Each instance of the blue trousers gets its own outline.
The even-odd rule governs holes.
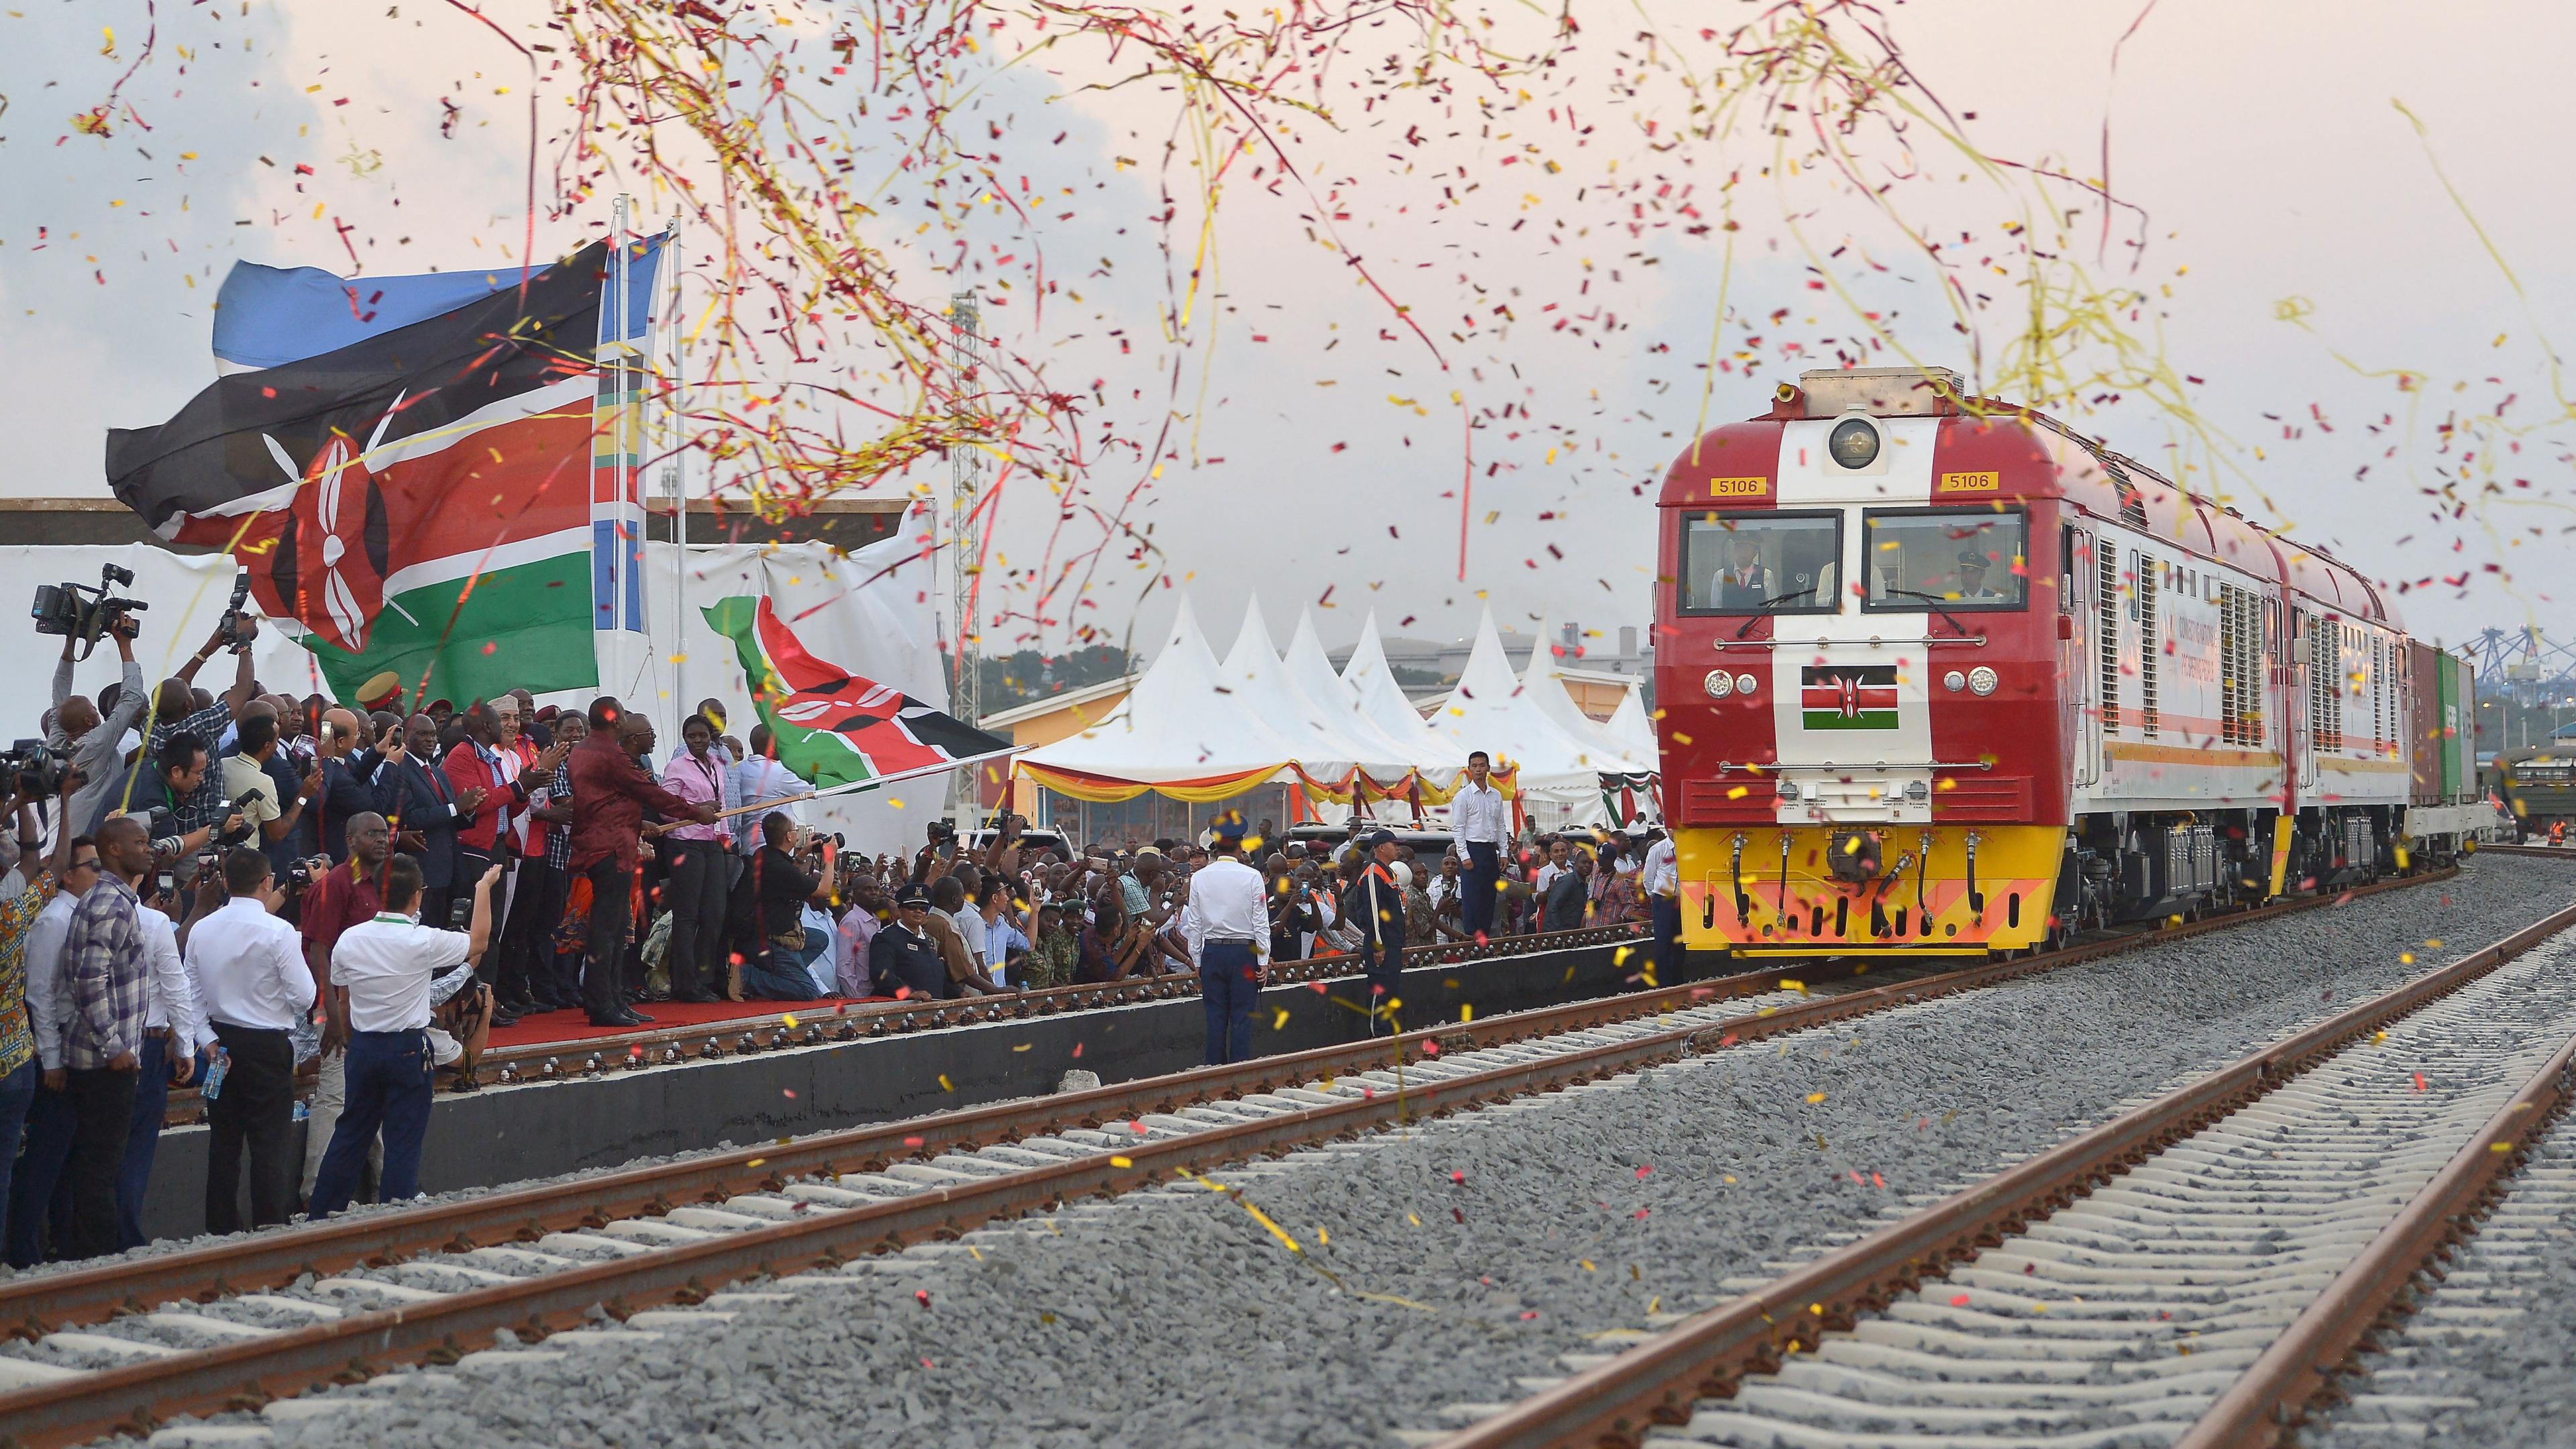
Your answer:
[[[41,1067],[39,1061],[32,1059],[0,1078],[0,1225],[9,1223],[12,1176],[23,1138],[26,1120],[41,1084]]]
[[[348,1207],[358,1188],[370,1144],[381,1128],[384,1150],[379,1199],[388,1203],[409,1198],[419,1193],[419,1165],[432,1103],[432,1065],[427,1034],[420,1030],[351,1033],[347,1051],[345,1104],[319,1168],[309,1206],[309,1215],[316,1220]]]
[[[1498,847],[1490,843],[1468,842],[1464,844],[1468,857],[1461,904],[1462,926],[1471,939],[1480,934],[1493,935],[1494,906],[1501,874]]]
[[[1247,1061],[1251,1055],[1251,1012],[1260,992],[1258,960],[1254,946],[1248,942],[1210,940],[1202,947],[1200,971],[1207,1026],[1206,1063],[1216,1065]]]
[[[147,1035],[142,1042],[134,1114],[117,1180],[118,1249],[122,1250],[140,1246],[149,1240],[141,1228],[140,1215],[165,1117],[172,1070],[171,1039]]]
[[[1399,1009],[1403,955],[1401,947],[1381,948],[1364,940],[1361,950],[1365,974],[1370,1036],[1391,1035],[1401,1031],[1396,1013]]]
[[[769,951],[746,959],[742,966],[743,989],[749,998],[802,1003],[820,998],[810,967],[829,945],[819,932],[807,927],[805,950],[791,953],[773,946]]]
[[[10,1186],[6,1258],[13,1267],[28,1268],[47,1261],[49,1241],[58,1247],[68,1228],[68,1203],[58,1191],[77,1125],[69,1093],[39,1086],[26,1115],[23,1151]]]
[[[1651,896],[1652,929],[1655,942],[1655,968],[1662,983],[1669,984],[1678,979],[1677,973],[1682,963],[1680,942],[1682,934],[1681,904],[1678,897]]]

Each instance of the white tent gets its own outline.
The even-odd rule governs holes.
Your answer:
[[[1643,703],[1642,689],[1633,683],[1617,709],[1604,727],[1614,741],[1624,746],[1631,755],[1650,760],[1660,761],[1660,744],[1650,716]]]
[[[1436,765],[1424,757],[1427,748],[1436,759],[1446,757],[1447,742],[1423,729],[1418,714],[1411,714],[1411,729],[1402,737],[1387,730],[1362,709],[1357,692],[1333,669],[1313,625],[1311,612],[1301,610],[1298,625],[1282,663],[1289,689],[1317,705],[1368,758],[1400,762],[1423,769],[1433,784],[1445,787],[1458,767]],[[1394,775],[1371,769],[1372,778],[1391,784]]]
[[[1431,729],[1449,738],[1461,751],[1485,750],[1500,767],[1507,763],[1518,770],[1517,784],[1528,814],[1545,829],[1603,822],[1607,815],[1598,782],[1601,775],[1635,773],[1635,764],[1626,754],[1578,738],[1554,721],[1530,696],[1512,669],[1488,609],[1457,687],[1428,720]]]
[[[1342,725],[1349,713],[1311,699],[1295,686],[1273,646],[1257,597],[1250,600],[1237,641],[1219,668],[1219,686],[1233,696],[1231,703],[1258,717],[1292,748],[1291,759],[1316,778],[1339,780],[1356,766],[1383,783],[1399,779],[1411,767],[1401,750],[1357,737]]]
[[[1356,697],[1359,712],[1382,732],[1406,748],[1407,757],[1426,770],[1459,771],[1465,769],[1467,748],[1429,726],[1395,681],[1383,650],[1374,611],[1366,618],[1361,636],[1340,677]]]
[[[1020,757],[1021,764],[1131,783],[1155,784],[1242,777],[1246,788],[1272,776],[1297,757],[1299,748],[1276,732],[1235,694],[1221,687],[1221,671],[1184,596],[1166,644],[1123,701],[1105,719],[1075,735],[1035,748]]]
[[[1550,642],[1551,628],[1543,617],[1535,644],[1520,683],[1529,700],[1570,736],[1592,747],[1600,758],[1625,761],[1623,767],[1602,766],[1602,773],[1646,774],[1655,768],[1656,751],[1649,749],[1640,753],[1602,722],[1594,721],[1575,703],[1563,681],[1556,647]],[[1632,683],[1628,693],[1632,699],[1637,691]]]

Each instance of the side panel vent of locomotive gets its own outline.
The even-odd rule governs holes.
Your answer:
[[[2136,557],[2136,585],[2139,608],[2139,674],[2141,690],[2140,727],[2145,738],[2156,738],[2158,731],[2158,609],[2160,592],[2157,561],[2141,552]]]
[[[2105,730],[2116,730],[2120,722],[2119,622],[2120,618],[2118,548],[2108,541],[2095,541],[2098,581],[2096,598],[2101,682],[2100,703],[2101,717]]]

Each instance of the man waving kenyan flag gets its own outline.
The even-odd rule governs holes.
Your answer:
[[[888,686],[852,674],[812,654],[765,597],[729,597],[703,610],[712,629],[733,641],[759,715],[772,734],[777,760],[800,778],[823,790],[922,775],[1009,753],[1009,741],[975,729]]]

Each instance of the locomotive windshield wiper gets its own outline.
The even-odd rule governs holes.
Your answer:
[[[1910,597],[1923,600],[1937,613],[1952,625],[1961,637],[1967,637],[1969,631],[1961,621],[1942,606],[1942,601],[1935,596],[1917,591],[1891,587],[1882,587],[1881,593]]]
[[[1744,639],[1754,625],[1775,605],[1813,594],[1816,590],[1812,584],[1762,601],[1758,604],[1734,637],[1739,640]]]

